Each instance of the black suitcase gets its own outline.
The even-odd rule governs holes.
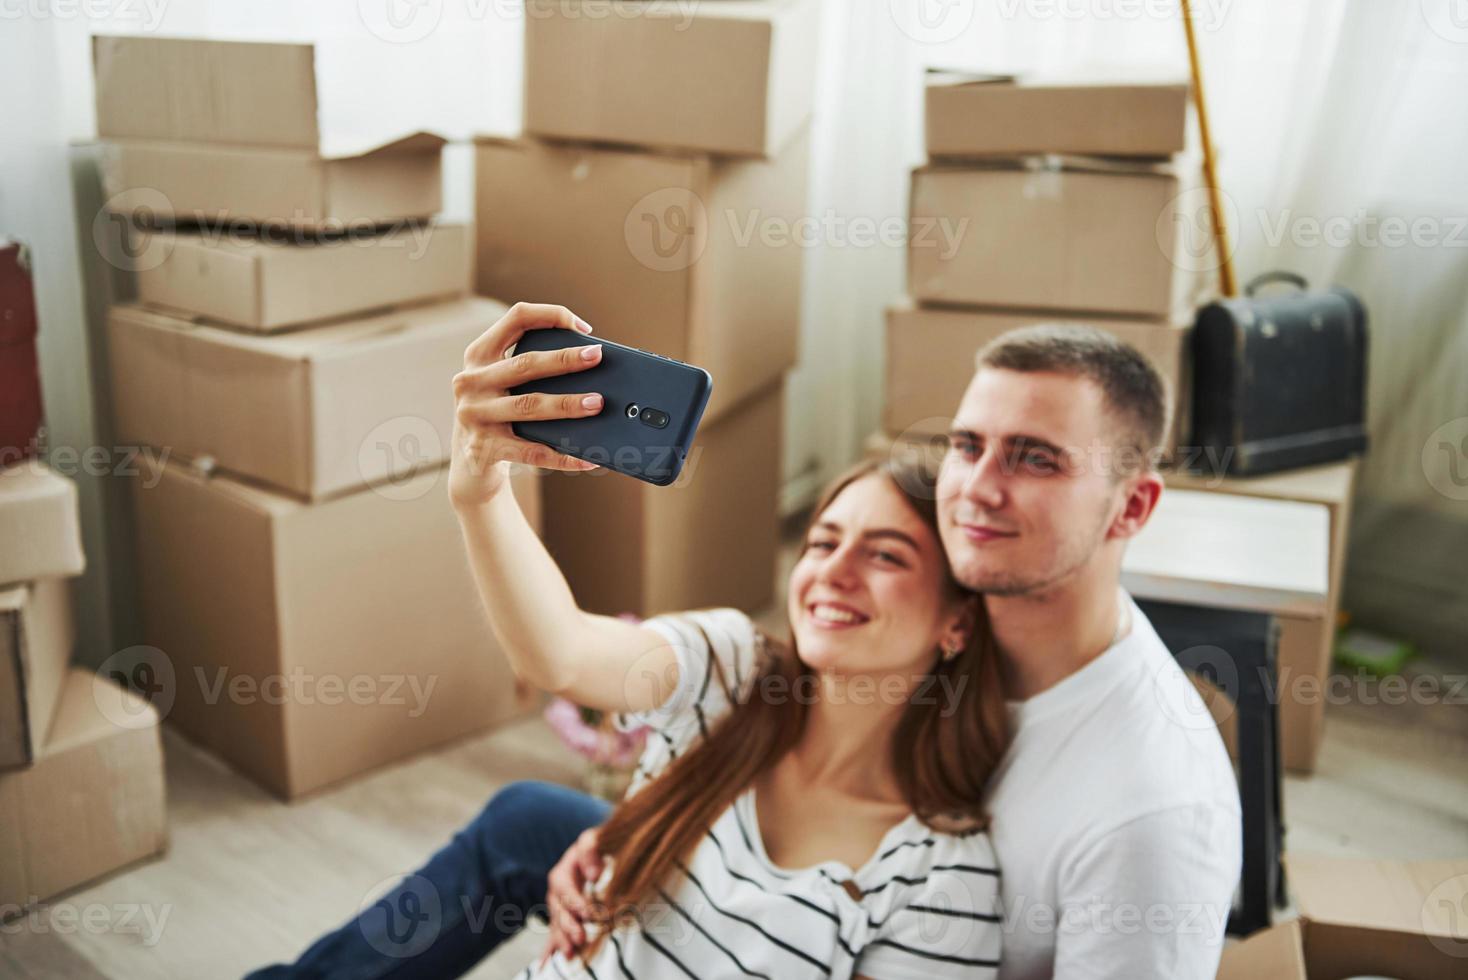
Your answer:
[[[1245,297],[1219,300],[1199,310],[1192,337],[1193,371],[1193,445],[1183,456],[1188,468],[1216,475],[1250,476],[1339,460],[1364,451],[1367,443],[1365,416],[1367,314],[1358,297],[1338,286],[1323,292],[1309,292],[1303,279],[1290,273],[1274,272],[1257,277],[1245,288]],[[1260,286],[1277,282],[1293,284],[1295,291],[1267,297],[1255,295]]]

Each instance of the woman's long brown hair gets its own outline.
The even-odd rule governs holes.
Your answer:
[[[792,748],[801,737],[809,708],[806,698],[760,698],[761,680],[778,674],[782,691],[813,690],[813,672],[800,662],[793,640],[770,659],[728,715],[702,740],[677,757],[662,773],[620,803],[598,833],[601,852],[612,861],[612,876],[597,902],[602,934],[582,951],[590,959],[611,927],[653,899],[727,806]],[[913,812],[927,824],[952,823],[972,829],[988,825],[982,802],[985,788],[1007,746],[1009,735],[995,648],[981,600],[956,582],[944,562],[945,587],[950,597],[974,603],[975,626],[966,649],[946,662],[934,649],[933,683],[925,685],[928,697],[910,700],[895,730],[889,749],[901,793]],[[854,466],[827,487],[811,516],[812,525],[843,490],[858,480],[877,474],[888,479],[939,538],[932,475],[913,463],[879,459]],[[959,692],[954,705],[935,695],[938,691]]]

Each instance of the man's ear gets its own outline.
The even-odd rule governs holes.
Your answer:
[[[1125,495],[1121,509],[1110,528],[1110,537],[1129,538],[1136,535],[1145,525],[1154,511],[1163,490],[1164,482],[1156,472],[1148,471],[1128,478],[1125,482]]]

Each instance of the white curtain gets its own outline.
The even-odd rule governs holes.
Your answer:
[[[1468,629],[1468,513],[1468,362],[1468,233],[1459,224],[1468,206],[1468,0],[1194,0],[1225,190],[1232,201],[1240,276],[1280,267],[1302,272],[1318,285],[1338,282],[1358,290],[1373,314],[1371,420],[1374,445],[1364,464],[1346,602],[1366,619],[1461,658]],[[801,362],[791,381],[786,463],[791,508],[855,455],[880,415],[883,308],[905,292],[903,248],[861,243],[848,233],[855,219],[877,225],[907,215],[908,168],[921,161],[921,71],[925,66],[1052,71],[1108,66],[1182,76],[1187,70],[1177,0],[827,0],[813,145],[811,215],[833,230],[807,252]],[[7,166],[0,178],[0,228],[43,244],[42,311],[49,409],[65,440],[81,446],[97,437],[80,366],[91,362],[75,257],[91,258],[72,225],[66,185],[66,141],[92,136],[89,34],[103,32],[318,41],[324,86],[349,94],[338,122],[352,129],[430,126],[454,135],[514,132],[519,126],[522,9],[510,0],[116,0],[88,7],[108,15],[90,22],[71,7],[0,21],[0,64],[12,96],[1,107]],[[471,215],[468,154],[452,146],[445,200],[452,217]],[[1386,229],[1406,225],[1406,242],[1389,244]]]

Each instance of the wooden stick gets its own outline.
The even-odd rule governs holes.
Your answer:
[[[1209,197],[1209,206],[1215,244],[1220,256],[1220,287],[1223,297],[1237,296],[1237,283],[1217,176],[1215,159],[1190,0],[1180,0],[1189,56],[1193,93],[1203,150],[1204,175]]]

